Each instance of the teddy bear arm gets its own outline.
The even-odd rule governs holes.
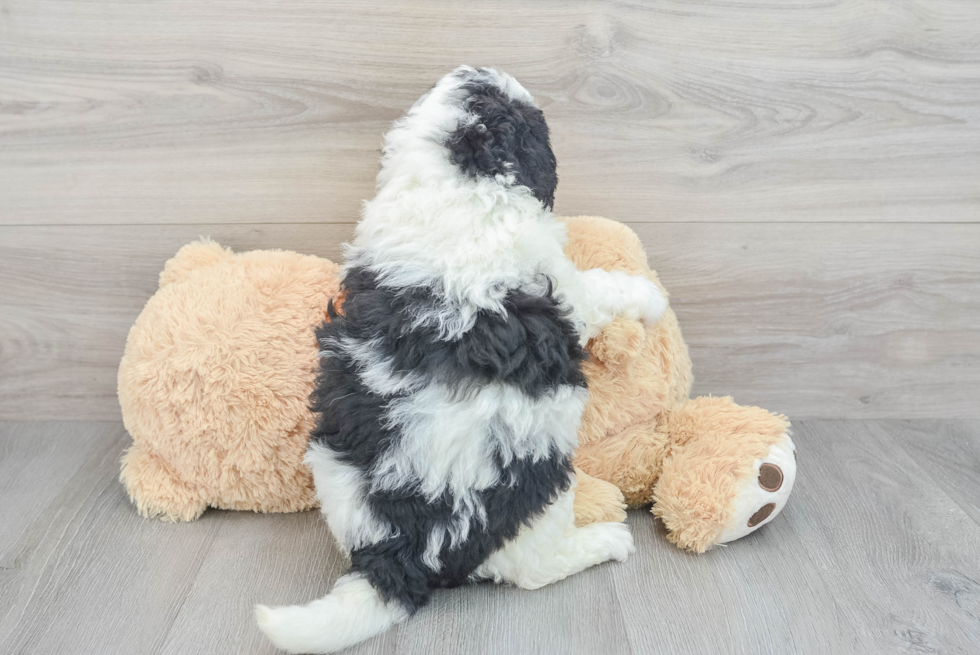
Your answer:
[[[576,482],[574,504],[575,523],[578,528],[592,523],[609,522],[623,522],[626,518],[626,505],[621,492],[615,485],[590,476],[579,468],[575,467]]]
[[[616,318],[588,343],[588,349],[591,357],[601,362],[618,366],[627,366],[640,355],[646,341],[646,333],[643,324],[638,321],[621,318]]]
[[[663,458],[668,444],[666,435],[659,430],[657,419],[633,424],[621,432],[580,446],[576,453],[575,464],[588,474],[613,484],[622,492],[628,507],[639,507],[650,503],[654,486],[660,474]]]

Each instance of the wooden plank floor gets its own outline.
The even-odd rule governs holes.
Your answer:
[[[639,551],[626,563],[601,566],[537,592],[485,585],[441,592],[413,620],[351,651],[355,653],[583,653],[713,653],[980,653],[980,421],[802,421],[795,426],[801,473],[785,513],[760,532],[699,557],[681,552],[666,542],[661,528],[646,511],[629,516]],[[303,602],[324,593],[346,566],[317,513],[269,515],[211,511],[196,523],[175,525],[138,518],[118,482],[118,460],[129,439],[118,422],[2,422],[0,432],[0,652],[8,654],[84,653],[119,654],[274,653],[251,622],[251,604]]]

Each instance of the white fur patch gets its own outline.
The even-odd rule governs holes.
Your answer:
[[[584,569],[609,560],[625,561],[635,550],[629,527],[622,523],[595,523],[579,528],[574,524],[574,490],[568,490],[532,525],[524,528],[516,538],[491,555],[470,577],[475,580],[487,579],[499,582],[509,582],[525,589],[536,589],[565,578]]]
[[[660,320],[667,307],[667,301],[655,283],[643,275],[632,275],[619,271],[607,271],[603,269],[591,269],[570,277],[570,282],[561,287],[575,311],[579,321],[583,326],[583,344],[589,339],[597,335],[601,329],[619,317],[653,324]]]
[[[542,460],[555,451],[571,456],[577,444],[577,429],[587,397],[586,389],[565,386],[536,400],[511,387],[494,384],[467,398],[456,400],[450,390],[438,384],[390,402],[387,419],[400,433],[400,438],[378,464],[372,475],[372,490],[393,490],[413,486],[431,502],[449,490],[454,502],[452,518],[446,527],[452,548],[464,542],[474,523],[485,524],[488,517],[477,492],[507,481],[499,479],[496,456],[505,467],[516,459]],[[436,567],[438,553],[432,533],[427,552],[432,551],[430,567]],[[444,534],[441,530],[438,536],[440,549]]]
[[[416,373],[401,371],[394,371],[392,361],[383,357],[380,353],[380,340],[374,340],[363,342],[352,339],[345,339],[340,347],[351,359],[358,372],[359,378],[372,392],[381,396],[389,396],[412,391],[421,387],[424,383],[423,378]]]
[[[311,442],[304,460],[311,469],[314,479],[317,496],[332,533],[340,545],[347,551],[373,544],[395,535],[395,530],[372,513],[366,501],[367,484],[361,471],[336,459],[335,454],[327,447]]]
[[[272,608],[260,605],[255,606],[255,615],[259,626],[276,646],[291,653],[330,653],[338,651],[371,637],[408,618],[408,612],[398,603],[385,603],[374,588],[361,575],[348,575],[339,579],[331,593],[304,606],[288,606]]]
[[[587,397],[586,389],[564,386],[538,399],[529,398],[517,388],[493,383],[468,397],[456,398],[452,390],[438,384],[433,384],[411,395],[395,399],[389,404],[386,421],[400,433],[400,438],[379,463],[372,476],[372,489],[391,490],[415,484],[426,498],[434,500],[447,490],[459,498],[472,490],[483,490],[499,482],[494,458],[495,452],[505,467],[515,459],[542,460],[553,450],[570,456],[577,444],[577,430]]]
[[[427,542],[426,548],[421,557],[422,562],[434,572],[438,572],[441,568],[441,564],[439,556],[443,546],[446,534],[446,529],[442,526],[436,526],[430,532]]]

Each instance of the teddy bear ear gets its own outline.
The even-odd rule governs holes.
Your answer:
[[[219,244],[206,238],[184,245],[166,264],[159,277],[159,288],[184,279],[193,271],[232,259],[234,255],[230,248],[224,248]]]
[[[647,257],[642,243],[638,235],[627,226],[616,221],[593,216],[564,217],[568,231],[568,240],[565,251],[579,269],[602,268],[609,270],[620,270],[632,274],[650,274]]]

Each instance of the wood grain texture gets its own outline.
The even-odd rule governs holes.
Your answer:
[[[353,226],[326,224],[297,226],[237,226],[233,225],[0,227],[0,418],[28,419],[37,417],[58,418],[120,419],[116,391],[116,373],[129,330],[147,300],[158,289],[158,276],[164,264],[182,245],[206,235],[238,251],[260,248],[283,248],[340,260],[342,242],[351,237]]]
[[[980,527],[901,446],[900,442],[915,438],[916,427],[902,437],[903,427],[897,423],[830,421],[798,425],[793,437],[799,445],[798,487],[794,487],[792,526],[801,537],[804,556],[819,570],[833,597],[836,611],[854,625],[858,637],[852,652],[903,652],[976,653],[980,645]],[[953,440],[947,440],[945,448],[959,448]]]
[[[930,476],[933,481],[949,496],[955,500],[963,511],[980,525],[980,425],[974,422],[927,421],[922,422],[891,421],[882,423],[882,428],[888,432]]]
[[[3,571],[5,592],[0,597],[0,652],[16,654],[59,652],[117,652],[156,649],[199,571],[201,560],[214,539],[215,523],[183,526],[138,522],[118,480],[119,457],[130,440],[120,424],[4,424],[2,440],[15,449],[35,456],[0,461],[0,475],[11,475],[14,465],[37,487],[53,486],[59,490],[49,503],[34,510],[27,527],[14,526],[16,543],[0,552],[4,559],[17,552],[15,564]],[[66,461],[81,463],[74,475],[61,479],[52,473]],[[57,444],[57,449],[46,453],[48,441]]]
[[[460,63],[497,66],[514,74],[537,96],[552,126],[562,179],[557,208],[565,214],[599,213],[626,221],[977,221],[980,216],[980,39],[980,4],[966,0],[689,2],[459,2],[416,0],[286,0],[272,4],[250,0],[127,2],[121,0],[4,0],[0,22],[0,224],[350,222],[371,191],[381,137],[388,125],[441,75]]]
[[[825,225],[769,224],[633,225],[669,292],[694,363],[694,394],[733,395],[739,403],[763,406],[794,418],[833,417],[980,418],[980,245],[980,225],[843,224]]]
[[[694,362],[695,394],[734,395],[738,403],[759,405],[798,418],[869,417],[980,418],[980,245],[980,225],[938,224],[633,224],[670,294]],[[116,371],[128,330],[157,285],[157,273],[180,246],[204,234],[238,250],[280,247],[337,259],[341,242],[352,236],[351,224],[218,225],[0,227],[0,418],[117,419]]]
[[[778,518],[761,531],[728,546],[717,548],[703,555],[686,554],[668,545],[662,524],[651,521],[647,513],[631,512],[630,521],[639,555],[612,570],[629,639],[635,653],[854,653],[861,625],[855,625],[836,604],[833,590],[810,560],[802,555],[804,536],[795,531],[795,515],[813,510],[793,498]]]
[[[346,565],[316,513],[270,516],[211,511],[197,523],[175,526],[137,518],[117,480],[118,460],[129,440],[119,423],[114,381],[127,330],[155,288],[163,263],[182,245],[204,234],[238,250],[280,247],[337,259],[363,199],[371,196],[383,131],[441,75],[459,63],[496,66],[519,77],[549,117],[561,177],[556,208],[562,214],[598,214],[628,222],[640,235],[668,290],[695,360],[695,393],[725,395],[789,414],[795,421],[801,474],[791,505],[771,526],[729,547],[692,557],[669,546],[649,513],[630,514],[640,552],[624,565],[605,565],[534,593],[486,585],[442,593],[411,622],[353,650],[357,653],[677,653],[980,652],[980,424],[976,421],[798,421],[805,417],[980,419],[980,22],[980,3],[969,0],[629,1],[458,2],[411,0],[245,0],[129,2],[122,0],[0,0],[0,418],[110,419],[104,423],[0,423],[0,653],[275,653],[253,625],[250,604],[305,601],[326,591]]]
[[[359,655],[452,653],[533,654],[660,653],[720,655],[747,653],[795,654],[921,652],[968,655],[980,648],[980,561],[980,525],[927,471],[931,465],[907,452],[917,442],[933,452],[974,452],[980,421],[804,421],[795,426],[800,471],[790,504],[773,523],[746,538],[699,556],[683,553],[665,541],[662,527],[645,511],[629,514],[639,551],[625,563],[605,564],[533,593],[489,584],[439,592],[412,620],[347,652]],[[138,518],[118,481],[118,459],[128,440],[119,423],[0,423],[0,487],[6,501],[0,507],[0,652],[15,654],[60,652],[113,654],[277,653],[253,625],[252,603],[297,603],[325,593],[347,566],[317,512],[277,515],[208,511],[198,522],[175,525]],[[8,495],[13,481],[33,485],[35,492]],[[980,473],[970,462],[959,465],[961,474]]]

